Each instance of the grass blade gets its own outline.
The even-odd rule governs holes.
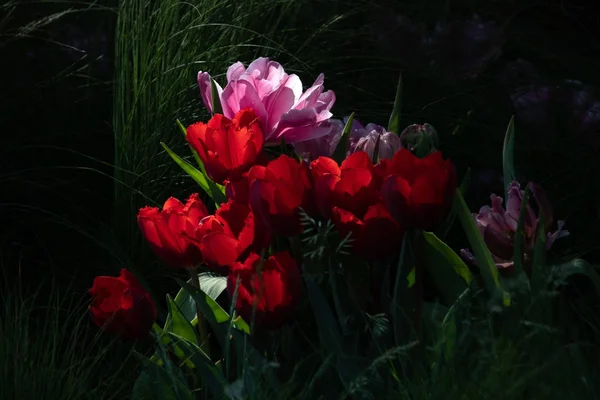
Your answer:
[[[395,133],[400,135],[400,122],[402,102],[402,92],[403,86],[402,79],[402,75],[400,75],[397,88],[395,99],[391,115],[389,120],[388,125],[387,131]]]
[[[508,187],[510,183],[516,179],[514,160],[514,147],[515,143],[514,132],[514,116],[512,116],[509,122],[508,126],[506,130],[503,148],[503,169],[505,192],[506,199],[508,199]]]

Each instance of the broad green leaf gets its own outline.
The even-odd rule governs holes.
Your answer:
[[[195,301],[183,288],[177,294],[174,300],[171,300],[179,315],[183,317],[192,327],[196,327],[198,322]],[[226,287],[226,278],[209,273],[199,273],[199,279],[201,288],[211,299],[216,300]],[[165,345],[171,342],[166,332],[173,332],[179,334],[172,328],[173,320],[173,314],[170,308],[164,325],[165,335],[157,324],[155,330]],[[249,326],[240,318],[234,319],[234,326],[244,331],[249,332]],[[175,352],[178,357],[182,356],[181,351],[175,347]],[[156,353],[151,359],[155,361],[159,360]],[[191,284],[191,280],[188,280],[188,284]],[[193,368],[193,364],[189,364],[189,366]]]
[[[456,197],[453,198],[453,204],[449,213],[446,219],[440,227],[436,231],[436,235],[439,239],[443,241],[446,237],[453,225],[455,221],[458,211],[457,211],[459,206]],[[468,168],[460,184],[458,189],[464,198],[467,193],[471,178],[471,170],[472,169]]]
[[[514,148],[515,144],[514,129],[514,116],[512,116],[509,122],[508,126],[506,130],[503,148],[503,170],[505,190],[505,196],[506,202],[508,199],[508,187],[512,181],[516,180],[516,177],[514,161]]]
[[[169,325],[165,325],[164,331],[171,332],[188,340],[192,342],[197,343],[196,332],[189,319],[186,318],[172,298],[167,293],[167,303],[169,315],[171,317]]]
[[[448,245],[443,242],[432,233],[428,232],[423,232],[424,242],[424,247],[423,256],[426,267],[436,286],[441,292],[447,304],[453,304],[460,295],[467,288],[470,283],[472,278],[470,270],[463,261]]]
[[[212,109],[213,115],[216,114],[222,114],[222,107],[220,98],[218,92],[217,86],[215,81],[211,77],[211,89],[212,105]]]
[[[200,285],[200,289],[212,299],[216,301],[217,299],[223,292],[227,287],[227,277],[223,276],[216,275],[213,273],[207,272],[198,274]]]
[[[396,346],[402,346],[409,342],[410,336],[414,328],[412,325],[415,304],[414,297],[414,290],[409,285],[409,274],[415,269],[415,262],[409,242],[409,235],[405,234],[402,244],[397,270],[396,278],[393,290],[393,294],[391,307],[391,320]]]
[[[527,186],[522,200],[516,234],[514,240],[514,252],[513,257],[516,276],[521,277],[524,272],[524,239],[525,221],[531,192],[529,186]],[[508,196],[507,201],[508,203]]]
[[[402,101],[402,92],[403,88],[402,75],[400,75],[398,83],[397,88],[395,99],[392,112],[389,119],[387,131],[395,133],[400,135],[400,124]]]
[[[354,117],[354,112],[349,117],[347,122],[343,130],[342,135],[334,153],[333,159],[334,159],[340,164],[346,157],[348,146],[349,136],[352,129],[352,125]]]
[[[196,304],[200,307],[201,311],[207,319],[212,328],[217,331],[222,330],[225,334],[225,330],[230,319],[230,317],[228,313],[220,307],[220,305],[204,292],[194,289],[189,283],[177,280],[185,292],[195,300]],[[241,319],[234,320],[234,327],[250,334],[250,330],[247,324]]]
[[[470,244],[488,292],[492,295],[496,294],[501,296],[503,305],[507,307],[511,304],[510,295],[502,289],[499,279],[499,275],[491,254],[484,241],[473,217],[461,193],[457,190],[456,194],[457,204],[457,211],[459,219]]]

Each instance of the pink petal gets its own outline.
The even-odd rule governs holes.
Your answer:
[[[318,115],[313,108],[309,108],[301,110],[291,110],[282,116],[276,130],[271,134],[270,141],[273,143],[279,143],[281,136],[285,139],[286,143],[293,143],[300,142],[317,138],[327,135],[330,131],[330,127],[326,125],[320,126],[317,119]]]
[[[282,116],[291,109],[295,101],[294,86],[296,90],[299,85],[301,89],[301,83],[299,79],[296,75],[290,75],[286,80],[286,82],[275,91],[262,100],[267,113],[267,118],[266,131],[270,132],[274,131]]]
[[[213,113],[212,104],[211,81],[211,76],[206,72],[199,71],[197,79],[199,85],[201,97],[204,105],[211,114]],[[215,82],[217,87],[217,91],[221,99],[222,97],[223,90],[219,84]]]
[[[257,94],[255,88],[248,81],[239,79],[228,83],[221,96],[222,102],[223,115],[231,120],[239,110],[247,108],[251,108],[256,114],[260,120],[263,127],[264,127],[267,119],[266,111],[264,106]]]
[[[238,61],[230,66],[227,71],[227,81],[230,82],[232,81],[240,78],[240,76],[246,72],[246,69],[242,63]]]

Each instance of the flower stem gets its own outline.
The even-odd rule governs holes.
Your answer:
[[[197,326],[199,333],[201,342],[200,347],[204,350],[206,354],[210,357],[208,337],[206,324],[205,323],[204,316],[200,309],[198,305],[196,305],[196,310],[198,322]],[[199,290],[200,288],[200,283],[196,267],[189,270],[191,279],[191,285]]]

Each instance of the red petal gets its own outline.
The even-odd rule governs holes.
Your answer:
[[[238,241],[234,238],[222,232],[212,232],[202,237],[200,244],[200,250],[205,261],[208,265],[217,266],[230,266],[236,261],[239,255],[237,252]]]
[[[342,171],[346,169],[353,168],[365,168],[369,170],[373,168],[373,164],[371,159],[367,153],[363,151],[358,151],[353,153],[346,158],[342,163],[340,167]]]
[[[311,172],[314,179],[316,179],[322,176],[327,174],[331,174],[339,177],[341,175],[341,171],[336,161],[330,158],[326,157],[320,157],[315,160],[311,162],[310,167]]]

